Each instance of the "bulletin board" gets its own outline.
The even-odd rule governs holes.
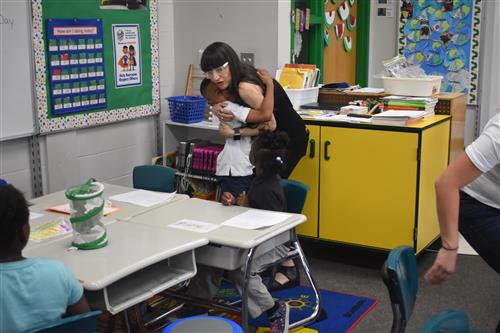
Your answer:
[[[106,8],[101,0],[67,0],[63,2],[59,0],[32,0],[33,22],[33,42],[35,57],[35,73],[37,112],[39,129],[42,134],[58,131],[99,125],[157,114],[160,112],[159,89],[157,0],[151,0],[141,8],[134,9],[120,8]]]
[[[403,54],[410,63],[419,64],[427,74],[438,75],[443,77],[441,88],[441,92],[459,92],[468,93],[468,104],[477,104],[480,36],[481,1],[476,0],[432,1],[400,0],[399,36],[399,53]]]
[[[354,0],[346,0],[342,1],[328,1],[325,6],[325,25],[324,36],[325,40],[324,59],[324,82],[328,83],[335,82],[346,82],[352,85],[356,83],[356,65],[357,43],[357,32],[358,34],[357,24],[359,19],[358,14],[358,1]]]

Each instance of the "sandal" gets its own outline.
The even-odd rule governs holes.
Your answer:
[[[271,281],[268,287],[268,291],[276,291],[297,286],[300,284],[300,274],[298,269],[296,265],[291,267],[281,266],[277,267],[276,273],[280,273],[284,275],[288,280],[288,281],[282,284],[275,279],[275,274],[272,275]]]

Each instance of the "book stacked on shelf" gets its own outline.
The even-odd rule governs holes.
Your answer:
[[[319,81],[319,69],[313,64],[285,64],[283,68],[277,71],[276,80],[281,84],[284,89],[297,89],[312,88],[317,86]]]
[[[413,97],[392,95],[392,96],[383,97],[384,109],[389,110],[421,111],[424,111],[424,118],[432,116],[435,114],[434,110],[438,100],[436,97]]]
[[[412,124],[424,118],[425,111],[413,110],[388,110],[372,116],[372,123],[375,124],[391,125],[396,126],[404,126]]]

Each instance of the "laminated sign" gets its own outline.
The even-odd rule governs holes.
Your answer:
[[[141,51],[139,29],[139,24],[118,24],[113,26],[113,44],[115,76],[115,88],[138,86],[142,85],[141,56]]]

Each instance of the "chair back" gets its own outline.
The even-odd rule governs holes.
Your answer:
[[[304,206],[307,195],[309,188],[306,184],[295,180],[287,179],[282,179],[281,183],[284,193],[287,206],[287,212],[300,214]]]
[[[98,318],[102,312],[100,311],[93,311],[60,319],[43,327],[38,328],[34,330],[27,332],[30,333],[76,333],[74,332],[83,333],[94,333],[96,330]]]
[[[420,332],[421,333],[447,333],[445,332],[454,333],[471,333],[468,317],[463,311],[453,311],[449,310],[451,311],[446,311],[434,316],[425,323]]]
[[[143,165],[134,167],[133,172],[133,187],[137,189],[141,189],[154,191],[165,192],[175,192],[175,178],[176,170],[170,167],[157,165]]]
[[[393,323],[391,331],[393,333],[405,331],[406,325],[412,313],[416,299],[418,288],[418,275],[416,265],[416,259],[413,248],[408,246],[399,246],[390,251],[387,259],[382,268],[382,276],[389,292],[393,314]]]

